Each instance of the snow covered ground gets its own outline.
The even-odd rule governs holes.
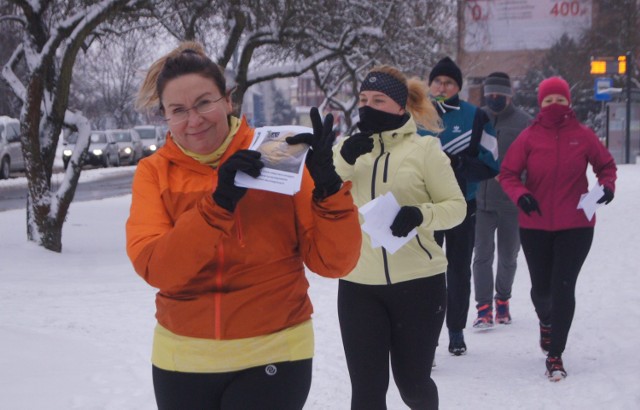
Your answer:
[[[15,410],[49,409],[56,410],[83,409],[142,410],[155,408],[149,360],[154,319],[154,290],[135,274],[125,254],[124,226],[131,196],[72,204],[63,233],[63,252],[57,255],[25,241],[25,210],[0,212],[0,409]],[[621,165],[615,200],[610,205],[599,210],[594,245],[578,280],[576,314],[564,358],[569,377],[560,383],[550,383],[544,375],[544,357],[539,349],[537,322],[529,296],[528,272],[521,252],[512,301],[513,324],[486,331],[474,331],[470,327],[475,312],[470,312],[466,339],[469,350],[465,357],[452,357],[447,352],[446,328],[442,333],[433,376],[439,388],[441,409],[640,409],[640,359],[637,352],[640,341],[640,278],[638,253],[640,238],[640,165]],[[315,306],[316,352],[312,387],[305,409],[349,409],[350,385],[340,338],[336,309],[337,282],[309,274],[311,295]],[[388,396],[388,409],[406,409],[392,383]],[[0,197],[4,184],[17,182],[0,181]]]

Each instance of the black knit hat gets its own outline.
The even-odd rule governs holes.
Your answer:
[[[444,57],[434,66],[429,75],[429,86],[435,77],[440,76],[446,76],[451,78],[457,83],[459,88],[461,89],[463,83],[462,74],[460,69],[450,57]]]
[[[508,96],[512,96],[512,89],[509,75],[503,72],[493,72],[487,76],[484,82],[484,95],[493,94],[500,94]]]

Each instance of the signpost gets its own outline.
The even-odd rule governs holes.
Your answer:
[[[626,80],[625,88],[626,104],[625,133],[625,164],[630,163],[631,105],[631,76],[632,72],[631,67],[626,67],[633,62],[631,52],[627,52],[626,54],[615,57],[591,57],[590,73],[594,75],[617,74],[625,74]],[[594,86],[595,93],[594,98],[599,101],[610,101],[612,90],[612,79],[608,78],[596,78]]]
[[[596,78],[594,86],[594,99],[597,101],[611,101],[612,97],[611,95],[611,91],[613,87],[613,78]]]

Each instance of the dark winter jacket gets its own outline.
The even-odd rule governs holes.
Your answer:
[[[522,132],[508,150],[502,164],[499,178],[501,186],[515,204],[523,194],[532,194],[539,204],[541,215],[534,211],[529,217],[523,212],[519,212],[519,223],[521,228],[555,231],[583,227],[594,227],[595,217],[589,221],[582,210],[577,208],[581,195],[587,193],[589,189],[586,173],[587,164],[591,164],[599,183],[614,191],[617,168],[611,155],[599,140],[593,131],[578,122],[572,110],[559,125],[554,125],[542,112],[537,116],[533,124]],[[524,184],[519,177],[526,170],[526,180]]]
[[[494,177],[499,173],[498,149],[494,131],[486,113],[477,107],[459,98],[457,94],[444,102],[436,102],[436,108],[443,121],[444,130],[437,135],[440,140],[442,148],[449,156],[454,157],[456,164],[452,163],[455,175],[467,202],[475,199],[479,181]],[[426,135],[429,133],[421,130],[419,135]]]
[[[492,125],[495,130],[498,147],[498,161],[502,161],[509,147],[523,130],[531,124],[533,117],[511,103],[502,112],[497,115],[486,107],[482,108],[489,118]],[[517,209],[515,205],[504,192],[496,178],[491,178],[481,182],[476,193],[477,209],[483,210],[500,211],[509,211],[516,212]]]

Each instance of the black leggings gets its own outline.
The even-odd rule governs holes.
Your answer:
[[[447,303],[446,323],[449,330],[454,331],[460,331],[465,328],[469,310],[471,290],[471,267],[475,238],[475,226],[476,200],[467,201],[467,214],[462,223],[446,231],[436,231],[433,236],[438,244],[445,249],[448,265],[446,273]]]
[[[386,397],[389,381],[389,360],[397,387],[405,404],[412,409],[438,409],[438,391],[435,383],[431,378],[431,368],[441,329],[445,318],[446,302],[446,286],[444,273],[435,276],[389,285],[364,285],[340,280],[338,294],[338,312],[342,337],[352,388],[351,410],[371,410],[386,409]]]
[[[564,352],[569,332],[575,312],[575,289],[578,275],[591,247],[594,232],[594,228],[578,228],[560,231],[547,231],[528,229],[520,229],[521,243],[528,266],[532,284],[531,296],[539,321],[552,326],[549,356],[559,356]]]
[[[298,361],[284,362],[250,368],[245,370],[223,373],[188,373],[163,370],[154,366],[152,367],[155,396],[159,410],[178,410],[251,409],[298,410],[302,409],[309,393],[311,383],[312,359]]]

